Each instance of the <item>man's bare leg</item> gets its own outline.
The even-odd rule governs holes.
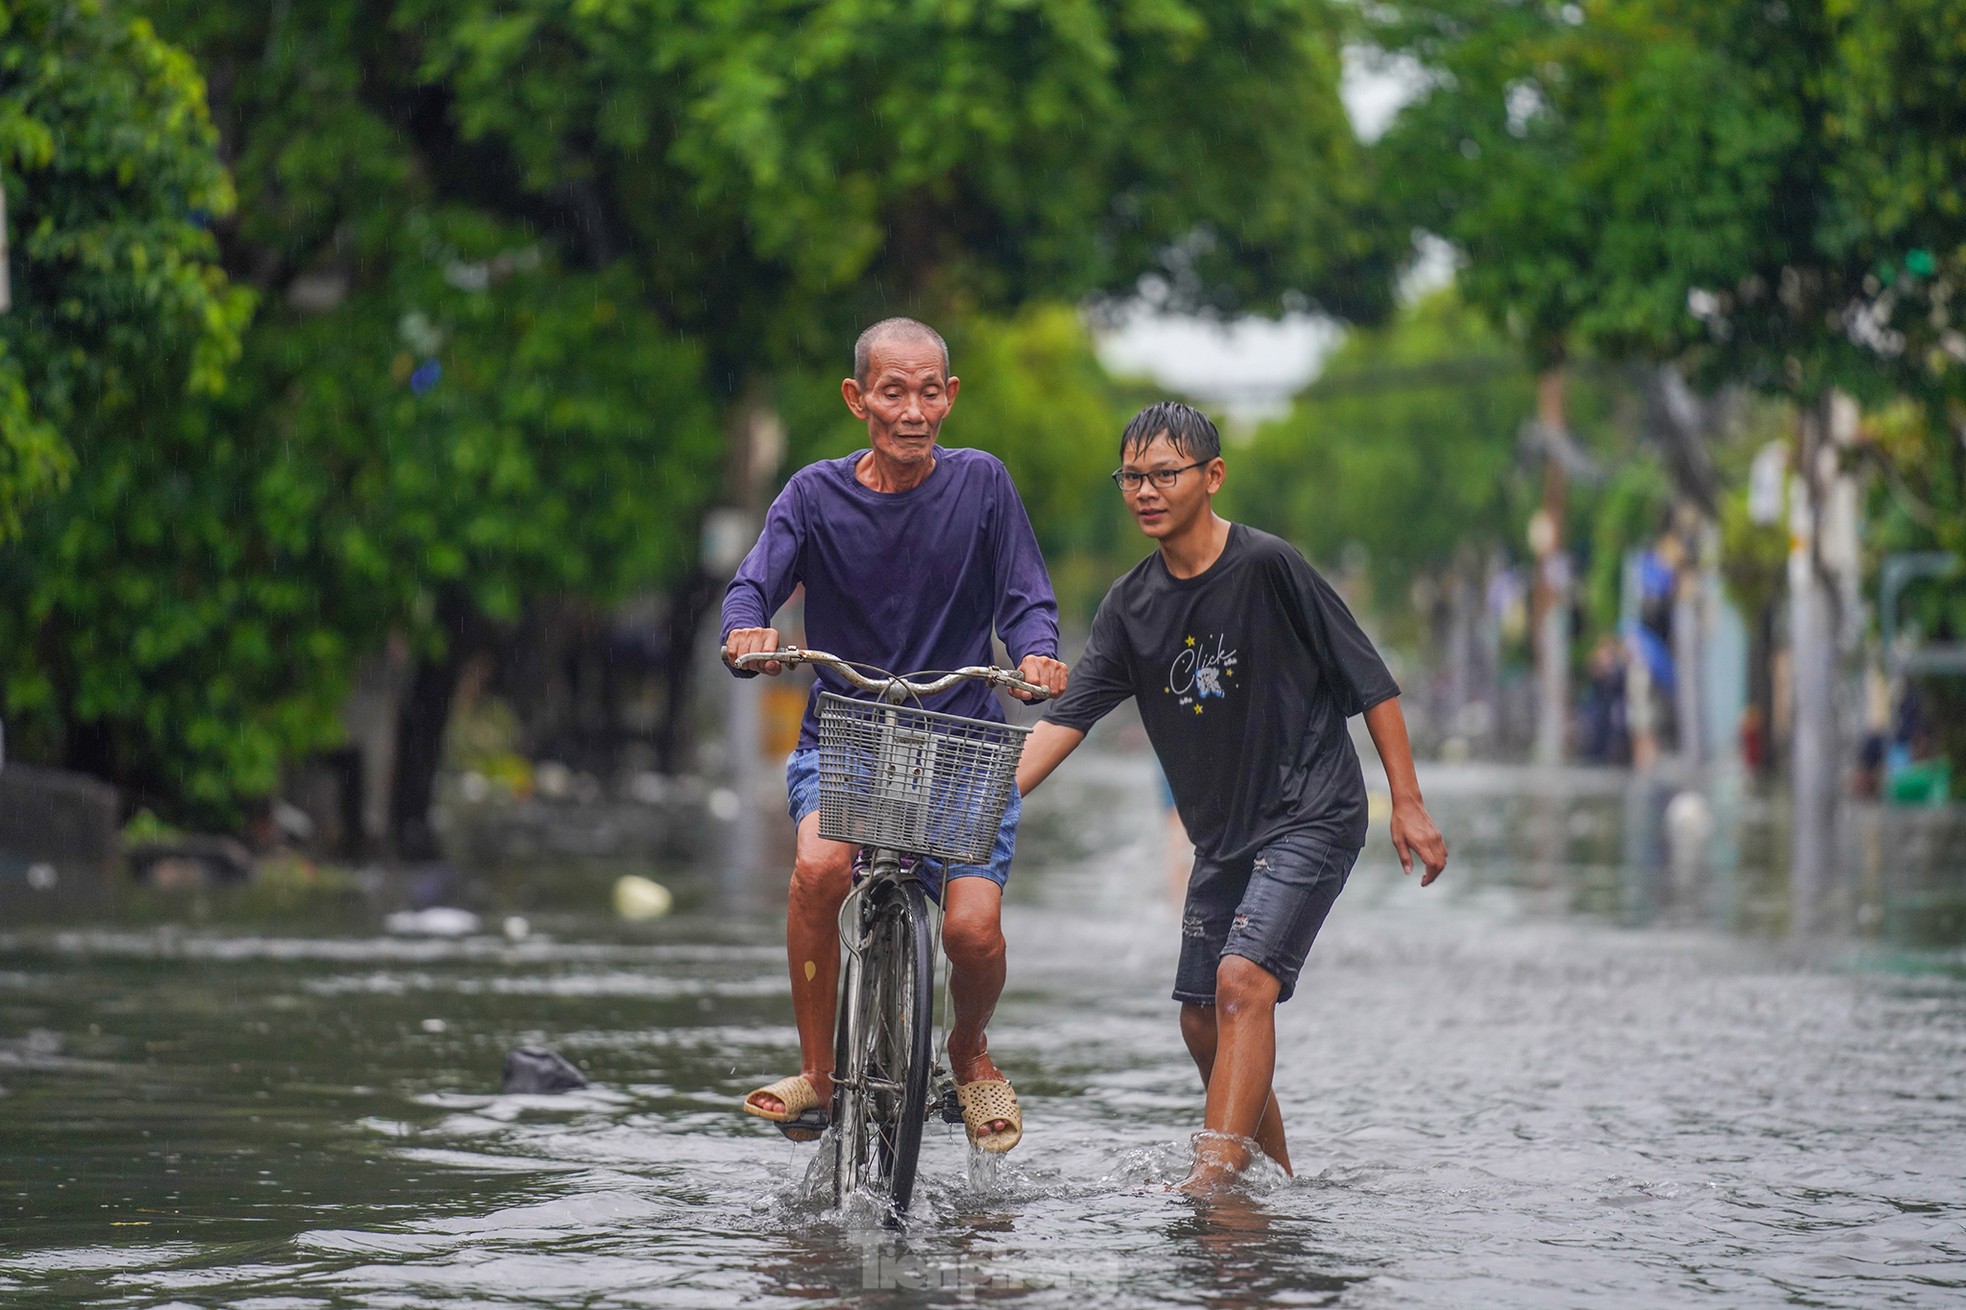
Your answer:
[[[834,1028],[839,966],[838,911],[850,889],[853,846],[819,837],[816,811],[799,822],[787,917],[787,953],[791,979],[794,1015],[800,1039],[802,1073],[810,1080],[823,1108],[829,1105],[834,1055]],[[773,1095],[754,1097],[754,1103],[767,1110],[781,1110],[783,1104]]]
[[[1182,1008],[1180,1023],[1184,1040],[1197,1065],[1206,1093],[1218,1046],[1218,1034],[1214,1005],[1185,1004]],[[1289,1174],[1291,1169],[1279,1102],[1272,1091],[1266,1101],[1261,1119],[1252,1135],[1264,1152]]]
[[[1192,1175],[1180,1186],[1186,1191],[1207,1191],[1227,1181],[1248,1164],[1246,1152],[1236,1143],[1251,1138],[1289,1174],[1290,1169],[1281,1116],[1272,1088],[1275,1060],[1275,1007],[1281,985],[1274,975],[1241,956],[1226,955],[1219,966],[1212,1026],[1201,1015],[1190,1019],[1190,1011],[1204,1011],[1210,1007],[1184,1006],[1182,1029],[1199,1067],[1205,1051],[1209,1056],[1204,1075],[1206,1094],[1204,1125],[1207,1132],[1221,1135],[1199,1147]],[[1213,1051],[1207,1050],[1210,1027],[1214,1036]]]
[[[954,1016],[947,1043],[955,1080],[960,1083],[1004,1077],[988,1053],[985,1030],[1003,990],[1006,976],[1006,945],[1001,930],[1001,888],[988,877],[970,876],[947,880],[944,891],[943,945],[951,963],[950,990]],[[1008,1121],[992,1120],[985,1127],[991,1133],[1010,1129]]]

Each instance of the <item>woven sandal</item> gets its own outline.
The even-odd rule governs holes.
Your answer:
[[[1014,1089],[1006,1079],[980,1079],[956,1086],[966,1132],[972,1146],[986,1153],[1002,1153],[1012,1149],[1021,1139],[1021,1111]],[[986,1125],[997,1120],[1007,1121],[1012,1127],[985,1133]]]
[[[819,1105],[819,1097],[810,1080],[801,1073],[784,1078],[749,1093],[742,1103],[743,1110],[747,1113],[774,1123],[787,1138],[795,1142],[808,1142],[817,1139],[830,1123],[827,1112]],[[768,1110],[755,1103],[753,1097],[768,1095],[778,1098],[784,1108],[777,1111]]]

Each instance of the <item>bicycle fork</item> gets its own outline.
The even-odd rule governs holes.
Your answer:
[[[881,872],[878,858],[872,872],[852,888],[840,907],[837,920],[838,936],[843,948],[842,970],[843,981],[837,1030],[834,1104],[834,1128],[838,1140],[836,1194],[843,1199],[860,1189],[863,1161],[852,1145],[861,1139],[860,1119],[865,1110],[865,1040],[860,1028],[860,996],[866,983],[864,965],[869,930],[862,917],[864,894]]]
[[[963,1124],[962,1112],[951,1067],[945,1063],[947,1034],[951,1023],[950,967],[942,949],[942,913],[940,896],[946,894],[947,880],[944,876],[938,894],[930,897],[931,915],[930,957],[935,974],[935,991],[942,1001],[940,1018],[931,1042],[932,1060],[929,1079],[929,1093],[925,1103],[925,1116],[939,1115],[948,1124]],[[873,867],[880,867],[884,856],[891,877],[900,872],[900,861],[890,852],[881,852]]]
[[[896,852],[880,849],[873,854],[866,875],[855,884],[839,909],[836,924],[844,952],[834,1086],[852,1095],[835,1094],[835,1129],[842,1144],[860,1141],[863,1117],[871,1094],[875,1090],[899,1093],[900,1088],[889,1080],[872,1078],[867,1067],[867,1035],[860,1028],[862,991],[868,984],[866,960],[871,930],[862,913],[867,892],[902,875],[902,864]],[[932,1061],[924,1115],[940,1114],[945,1123],[960,1124],[963,1118],[951,1068],[944,1062],[944,1040],[950,1020],[949,976],[941,945],[942,918],[938,902],[932,917],[930,953],[943,1003],[938,1032],[932,1037]],[[857,1191],[863,1183],[863,1161],[856,1150],[842,1148],[838,1153],[837,1192],[843,1197]]]
[[[835,1074],[835,1126],[839,1141],[836,1192],[842,1199],[862,1188],[865,1162],[856,1146],[863,1139],[863,1119],[875,1091],[899,1095],[901,1088],[890,1079],[875,1079],[868,1067],[868,1035],[861,1027],[863,993],[869,985],[867,959],[872,928],[864,911],[868,892],[900,876],[901,864],[896,852],[876,849],[864,876],[852,887],[837,913],[836,926],[843,950],[842,975]],[[936,940],[939,948],[939,919]]]

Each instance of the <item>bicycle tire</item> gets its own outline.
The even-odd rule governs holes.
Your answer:
[[[836,1067],[848,1073],[836,1083],[835,1193],[841,1204],[857,1189],[875,1196],[895,1220],[908,1209],[916,1176],[932,1063],[933,956],[926,898],[920,885],[906,880],[877,890],[862,913],[864,951],[857,962],[850,958],[840,1021],[836,1028]]]

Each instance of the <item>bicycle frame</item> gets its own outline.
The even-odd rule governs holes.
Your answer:
[[[929,858],[881,841],[864,841],[867,873],[848,893],[837,914],[836,927],[842,951],[842,985],[836,1003],[833,1131],[836,1145],[836,1198],[842,1202],[870,1180],[863,1176],[869,1122],[878,1100],[892,1104],[899,1112],[887,1120],[895,1134],[871,1150],[888,1176],[871,1181],[890,1183],[888,1222],[897,1223],[910,1195],[923,1123],[930,1106],[942,1106],[945,1118],[954,1080],[941,1059],[947,1021],[946,971],[942,961],[940,900],[904,857]],[[870,982],[868,898],[904,880],[921,888],[920,904],[926,912],[928,983],[924,996],[919,957],[913,971],[915,1001],[901,1003],[927,1009],[918,1028],[909,1029],[914,1047],[900,1072],[907,1084],[896,1082],[893,1067],[877,1078],[871,1068],[876,1043],[893,1028],[862,1031],[863,990]],[[919,682],[889,674],[877,678],[864,675],[857,666],[825,652],[788,649],[750,653],[732,661],[740,670],[774,662],[790,667],[807,663],[826,665],[851,684],[893,706],[940,693],[969,678],[1024,693],[1033,701],[1047,699],[1051,692],[1004,669],[975,665]],[[915,923],[915,952],[919,955],[922,925],[911,909],[905,917]],[[934,1016],[936,994],[944,997],[941,1024]]]

